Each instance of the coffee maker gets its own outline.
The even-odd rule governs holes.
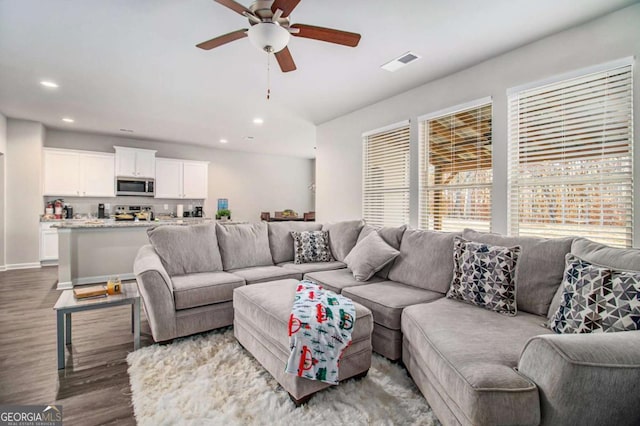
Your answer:
[[[201,206],[196,206],[194,211],[193,213],[193,217],[203,217],[203,207]]]

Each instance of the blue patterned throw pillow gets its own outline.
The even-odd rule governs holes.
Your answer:
[[[506,315],[515,316],[517,312],[516,297],[516,284],[515,280],[517,263],[521,248],[517,246],[510,248],[468,241],[456,236],[454,243],[454,270],[453,279],[446,297],[473,304]]]
[[[299,264],[317,262],[329,262],[333,260],[329,246],[329,231],[291,231],[294,242],[294,263]]]
[[[549,322],[549,328],[558,333],[583,333],[629,331],[640,329],[640,272],[628,271],[619,271],[606,267],[592,264],[570,253],[566,257],[566,264],[563,283],[563,290],[561,303]]]

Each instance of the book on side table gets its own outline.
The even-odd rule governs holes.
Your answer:
[[[78,299],[87,299],[107,297],[107,290],[106,286],[91,286],[93,287],[79,288],[73,290],[75,298]]]

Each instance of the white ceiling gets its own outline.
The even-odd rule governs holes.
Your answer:
[[[7,116],[42,121],[46,126],[204,145],[221,148],[314,158],[315,126],[326,121],[561,30],[636,2],[632,0],[400,0],[302,0],[291,16],[291,21],[362,33],[361,43],[356,49],[295,37],[288,44],[299,70],[284,75],[272,59],[271,100],[267,101],[267,57],[245,38],[210,51],[198,50],[194,44],[248,26],[245,18],[210,0],[0,0],[0,111]],[[393,73],[379,69],[380,65],[410,50],[424,57],[410,66]],[[38,83],[45,78],[59,83],[59,89],[45,89]],[[262,127],[252,124],[254,116],[266,120]],[[66,116],[77,120],[71,125],[60,121]],[[135,130],[133,134],[118,131],[122,128]],[[244,141],[244,136],[255,136],[255,141]],[[230,141],[224,145],[218,142],[222,137]],[[247,7],[250,0],[239,0]]]

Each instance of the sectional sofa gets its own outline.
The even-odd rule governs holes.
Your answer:
[[[573,253],[595,264],[626,270],[640,271],[640,253],[636,250],[613,249],[581,238],[548,239],[532,238],[514,238],[465,230],[459,233],[432,232],[401,227],[373,228],[358,220],[329,224],[285,222],[230,225],[163,226],[149,231],[150,245],[143,247],[135,260],[134,269],[154,340],[164,341],[233,324],[233,288],[288,278],[312,280],[335,292],[341,293],[371,310],[374,323],[372,341],[374,351],[392,360],[401,360],[442,423],[472,425],[499,424],[640,424],[640,395],[635,391],[640,379],[640,331],[578,335],[559,335],[544,326],[559,304],[566,254]],[[453,248],[456,235],[480,243],[521,248],[517,272],[517,316],[510,317],[445,297],[453,277]],[[348,254],[373,231],[400,254],[366,281],[358,281],[347,266]],[[300,264],[293,264],[294,248],[290,231],[308,231],[327,230],[334,261]]]

